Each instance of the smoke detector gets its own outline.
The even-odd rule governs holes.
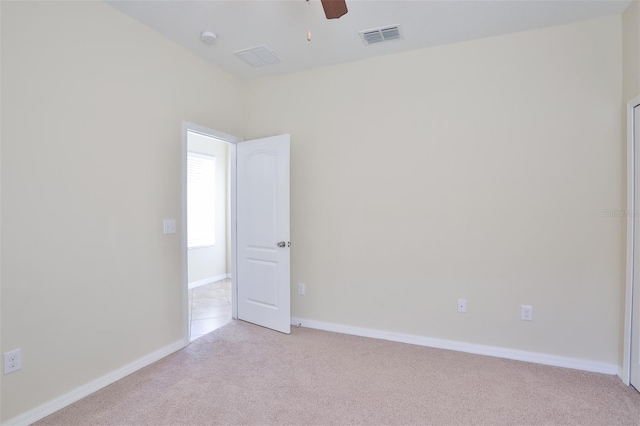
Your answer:
[[[217,35],[215,33],[208,31],[203,31],[200,36],[201,41],[205,44],[210,45],[214,44],[217,39]]]

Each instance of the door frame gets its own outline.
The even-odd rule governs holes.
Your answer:
[[[229,176],[230,180],[229,187],[230,195],[229,199],[230,205],[230,229],[232,297],[232,318],[237,319],[237,286],[236,273],[237,269],[236,246],[236,144],[243,141],[243,139],[193,123],[183,120],[182,127],[181,170],[181,243],[183,304],[183,325],[184,347],[190,343],[188,300],[188,259],[187,236],[187,172],[186,168],[188,147],[188,132],[196,133],[223,141],[229,144]]]
[[[634,283],[634,267],[635,249],[634,239],[636,228],[636,212],[635,185],[636,171],[635,156],[636,150],[640,148],[635,146],[635,138],[634,131],[638,132],[635,122],[634,109],[640,105],[640,95],[627,102],[627,213],[627,244],[626,277],[625,307],[623,360],[620,379],[627,385],[630,385],[631,363],[631,348],[632,326],[633,302],[634,288],[636,283]],[[640,291],[637,287],[635,291]]]

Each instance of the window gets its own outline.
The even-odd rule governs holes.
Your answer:
[[[211,246],[215,244],[215,156],[206,155],[192,152],[188,152],[187,157],[187,235],[188,248]]]

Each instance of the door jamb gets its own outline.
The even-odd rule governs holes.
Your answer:
[[[236,275],[237,271],[236,238],[236,144],[243,141],[243,139],[204,127],[191,122],[183,121],[182,126],[181,168],[181,240],[182,278],[183,298],[182,302],[183,310],[183,328],[184,346],[188,345],[190,341],[188,310],[188,261],[187,238],[187,177],[186,172],[187,150],[187,136],[188,132],[198,133],[207,136],[229,143],[229,170],[230,183],[229,187],[230,193],[230,228],[232,299],[232,318],[237,319],[237,282]]]
[[[640,105],[640,96],[634,98],[627,103],[627,219],[627,248],[626,271],[625,313],[624,322],[624,336],[623,359],[620,378],[626,385],[630,385],[631,355],[632,316],[634,285],[634,254],[635,250],[634,237],[636,226],[636,215],[635,182],[636,173],[635,154],[637,147],[635,145],[634,131],[637,131],[635,124],[640,124],[635,122],[634,109]]]

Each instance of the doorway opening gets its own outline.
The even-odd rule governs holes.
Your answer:
[[[233,180],[236,138],[186,122],[183,127],[183,230],[183,283],[185,290],[185,342],[192,341],[231,322],[235,316],[234,241],[235,236],[232,200]]]

